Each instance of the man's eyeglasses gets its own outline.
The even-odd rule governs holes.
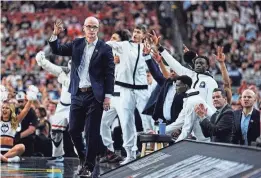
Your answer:
[[[85,25],[83,26],[87,28],[87,30],[92,30],[97,31],[99,27],[97,26]]]

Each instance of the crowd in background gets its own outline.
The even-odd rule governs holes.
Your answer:
[[[208,1],[206,2],[184,2],[184,7],[187,12],[189,21],[189,28],[191,28],[189,35],[191,39],[191,44],[190,48],[196,51],[200,55],[204,55],[209,57],[211,61],[211,66],[210,71],[213,76],[217,76],[221,73],[212,54],[215,54],[215,50],[218,45],[224,46],[224,52],[226,55],[226,62],[234,93],[233,101],[236,102],[243,90],[248,86],[253,86],[258,93],[259,90],[259,95],[260,97],[261,81],[261,6],[260,2],[247,1],[227,2],[215,2]]]
[[[154,29],[156,33],[163,36],[163,43],[173,54],[175,50],[167,36],[162,31],[157,10],[158,6],[157,2],[47,2],[6,2],[1,3],[2,16],[1,21],[1,84],[7,87],[10,93],[9,98],[15,98],[16,93],[24,90],[31,84],[38,86],[41,94],[39,97],[39,103],[34,103],[37,109],[40,105],[47,111],[46,118],[54,113],[57,101],[59,100],[61,89],[60,85],[55,77],[42,69],[36,63],[35,56],[38,51],[44,50],[51,61],[58,65],[66,65],[69,59],[68,57],[53,56],[50,51],[48,41],[53,31],[54,20],[60,19],[64,22],[65,30],[59,37],[62,42],[68,42],[75,38],[83,35],[82,30],[82,25],[85,17],[95,14],[101,21],[99,36],[103,40],[107,41],[114,30],[126,28],[130,28],[138,24],[144,24],[148,27],[148,31]],[[224,52],[226,55],[226,62],[233,89],[232,105],[240,105],[239,100],[241,92],[250,86],[259,94],[259,100],[256,105],[261,109],[261,32],[261,8],[260,3],[250,2],[225,2],[218,5],[214,4],[216,2],[194,2],[186,6],[190,31],[188,35],[191,39],[190,49],[195,51],[200,55],[204,55],[209,57],[211,62],[210,72],[213,76],[218,77],[220,73],[219,67],[213,56],[218,45],[224,46]]]
[[[51,61],[58,65],[66,66],[69,59],[68,57],[53,56],[50,51],[50,48],[47,42],[51,35],[53,30],[53,25],[56,19],[60,19],[64,22],[65,29],[64,33],[60,34],[60,38],[62,42],[66,42],[70,41],[76,37],[83,35],[82,30],[82,25],[85,17],[94,14],[101,20],[99,36],[102,40],[108,41],[113,31],[134,26],[141,23],[146,24],[149,29],[155,29],[159,34],[160,28],[156,11],[156,3],[146,2],[58,2],[50,2],[46,3],[38,2],[2,2],[1,37],[2,46],[1,51],[1,78],[2,84],[8,87],[9,91],[13,93],[25,89],[28,85],[33,84],[38,86],[41,93],[41,102],[48,111],[50,101],[57,101],[60,95],[61,87],[54,76],[43,70],[36,64],[35,56],[38,51],[43,50]],[[123,12],[130,12],[131,15],[125,13]]]

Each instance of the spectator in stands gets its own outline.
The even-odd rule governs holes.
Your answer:
[[[243,109],[241,104],[240,101],[233,101],[231,105],[231,106],[234,111]]]
[[[31,108],[24,118],[21,123],[21,131],[16,133],[16,144],[21,143],[25,145],[26,149],[22,156],[32,156],[32,155],[34,151],[34,142],[35,132],[37,124],[37,117],[34,110]],[[18,115],[25,106],[26,102],[25,94],[24,92],[20,92],[16,95],[16,99],[18,102],[18,107],[16,108],[16,112]]]
[[[233,138],[232,142],[236,144],[247,145],[251,145],[251,142],[255,141],[260,134],[260,112],[254,108],[254,104],[256,100],[256,95],[252,90],[248,89],[246,89],[242,94],[241,103],[243,107],[243,109],[234,112],[235,122],[235,126],[234,131]]]
[[[205,105],[198,105],[195,107],[195,111],[198,116],[200,119],[200,125],[203,133],[205,137],[210,137],[212,142],[218,142],[231,143],[232,141],[232,133],[234,121],[234,117],[232,109],[230,105],[228,104],[227,99],[227,94],[225,90],[219,88],[215,89],[214,89],[212,97],[213,99],[213,104],[217,110],[211,117],[207,117],[207,109],[203,106]]]
[[[17,76],[16,79],[17,86],[16,87],[16,92],[20,92],[21,90],[21,92],[25,91],[25,86],[23,84],[22,77],[21,76]]]
[[[55,114],[55,112],[57,104],[55,102],[51,101],[49,101],[47,111],[47,117],[48,119]]]
[[[232,81],[232,85],[235,86],[240,86],[240,84],[242,77],[241,73],[238,68],[237,68],[235,63],[232,63],[231,70],[229,72],[229,77],[230,77]]]
[[[41,119],[43,120],[38,121],[37,127],[36,127],[39,132],[35,137],[34,144],[34,154],[38,156],[51,157],[52,155],[52,142],[50,136],[51,125],[49,121],[45,119]]]

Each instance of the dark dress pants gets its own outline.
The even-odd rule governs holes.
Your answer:
[[[101,151],[103,148],[103,146],[100,134],[100,126],[103,109],[102,103],[100,103],[96,100],[92,91],[88,92],[82,92],[78,91],[77,95],[72,95],[71,98],[70,116],[69,125],[69,132],[75,147],[78,153],[80,160],[85,160],[84,165],[87,165],[91,171],[94,169],[96,157]],[[86,152],[84,149],[84,145],[82,135],[83,130],[85,132],[86,144]]]

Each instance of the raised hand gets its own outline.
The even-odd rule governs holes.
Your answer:
[[[219,46],[218,45],[217,51],[217,55],[214,55],[217,61],[221,62],[225,62],[225,54],[223,52],[223,47]]]
[[[106,97],[105,98],[103,104],[103,109],[106,111],[110,110],[110,105],[111,101],[110,103],[110,98]]]
[[[151,48],[150,44],[146,41],[144,44],[143,53],[143,55],[146,55],[150,54],[151,50]]]
[[[152,49],[153,58],[156,62],[161,63],[162,62],[162,58],[158,52],[153,50]]]
[[[161,36],[157,36],[156,32],[153,30],[153,32],[152,30],[153,34],[148,33],[148,34],[150,38],[150,40],[154,45],[158,47],[160,44],[160,42]]]
[[[28,88],[26,95],[27,93],[27,98],[30,102],[31,101],[37,100],[37,94],[39,93],[39,89],[35,86],[34,85],[30,85]]]
[[[207,108],[204,108],[206,107],[202,104],[198,104],[200,105],[196,105],[194,109],[196,114],[202,119],[206,117],[207,115]]]
[[[61,20],[57,20],[54,24],[54,28],[53,35],[59,35],[63,30],[64,32],[63,24]]]
[[[184,47],[183,52],[185,53],[189,51],[189,50],[185,44],[183,44],[183,49]]]
[[[4,85],[0,85],[0,103],[6,101],[8,98],[8,93],[9,93],[5,86]]]
[[[120,63],[120,59],[118,55],[115,54],[114,59],[114,63],[116,64]]]
[[[41,51],[37,53],[36,56],[36,61],[39,66],[41,66],[44,60],[46,60],[45,55],[43,51]]]

